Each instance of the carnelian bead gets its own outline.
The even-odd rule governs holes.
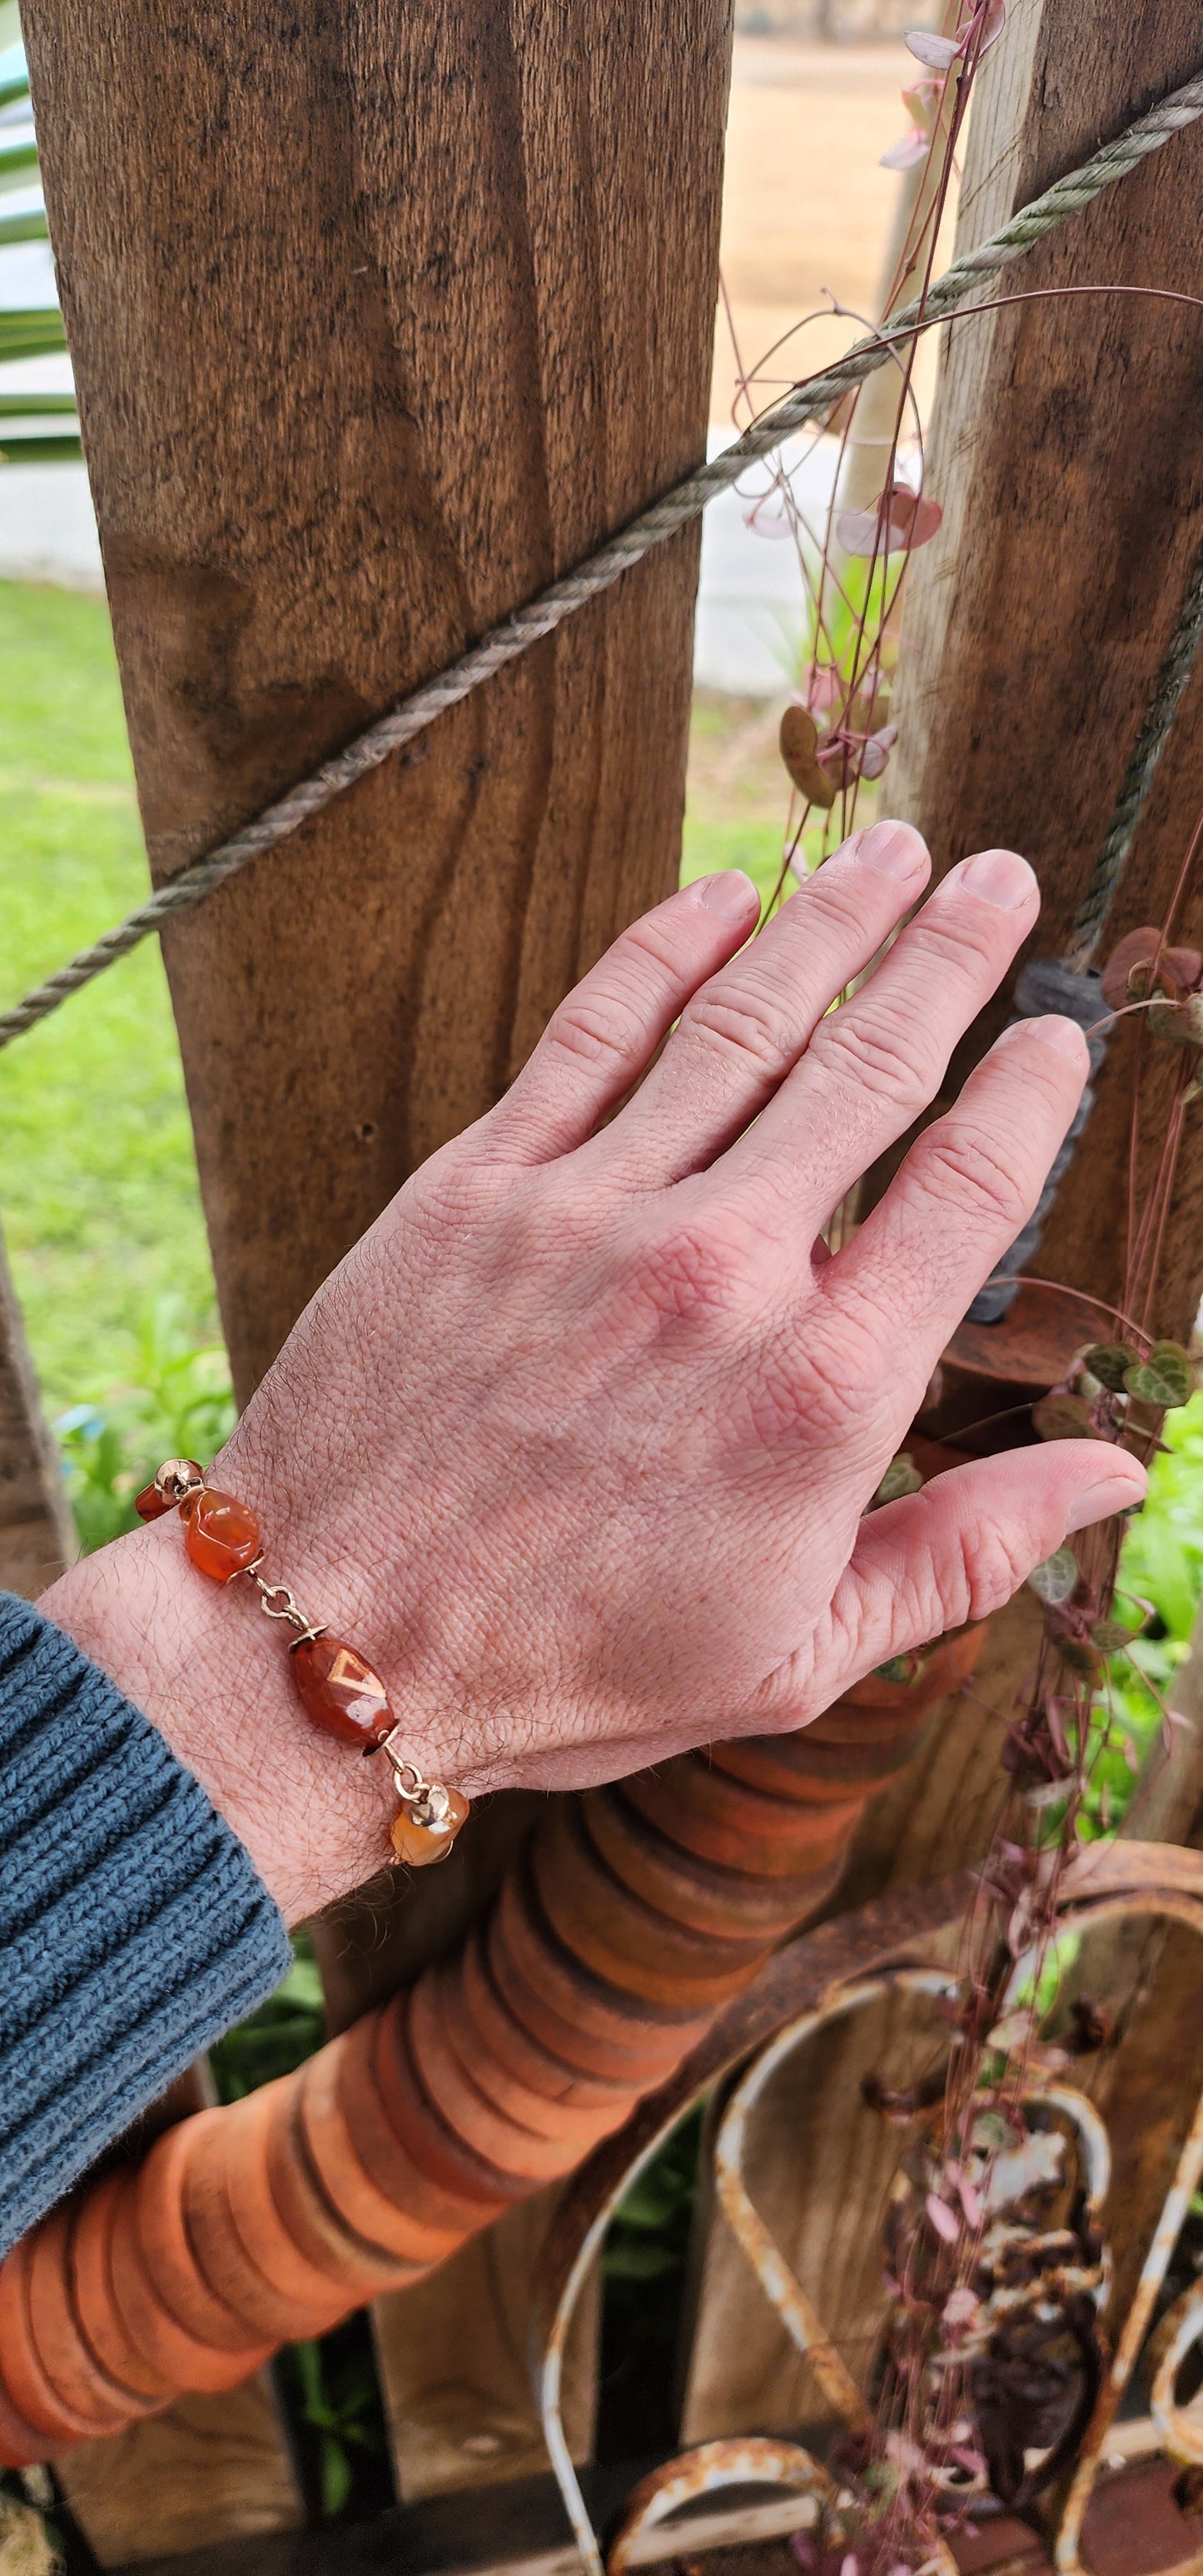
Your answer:
[[[223,1583],[252,1563],[260,1555],[260,1532],[254,1514],[246,1504],[215,1489],[204,1487],[197,1495],[186,1522],[185,1543],[188,1554],[200,1570]]]
[[[308,1715],[318,1727],[340,1741],[368,1750],[383,1742],[395,1723],[384,1684],[357,1649],[329,1633],[301,1641],[292,1649],[291,1660],[297,1690]]]
[[[143,1523],[150,1523],[175,1507],[158,1492],[157,1485],[153,1482],[134,1497],[134,1509]]]
[[[397,1858],[417,1868],[443,1859],[470,1811],[468,1799],[454,1789],[447,1789],[447,1811],[444,1817],[427,1825],[418,1824],[404,1806],[393,1820],[390,1830],[390,1839]]]

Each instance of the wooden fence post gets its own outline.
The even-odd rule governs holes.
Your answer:
[[[731,0],[464,0],[454,11],[206,0],[190,11],[39,0],[28,34],[47,200],[153,874],[157,882],[254,812],[688,469],[705,452]],[[670,890],[678,866],[698,535],[691,529],[307,828],[164,936],[225,1329],[243,1400],[314,1288],[419,1160],[498,1098],[564,989],[637,909]]]
[[[181,15],[156,0],[40,0],[27,31],[45,186],[152,870],[157,883],[238,824],[689,469],[704,454],[715,301],[731,0],[464,0],[453,11],[397,7],[396,0],[204,1]],[[698,530],[657,556],[164,938],[225,1332],[244,1401],[314,1288],[419,1161],[501,1095],[561,994],[633,914],[672,889],[679,861]],[[339,1999],[357,1976],[354,1937],[336,1929]]]
[[[897,764],[888,781],[891,806],[928,832],[941,871],[971,849],[1002,843],[1022,849],[1038,868],[1045,900],[1034,948],[1060,954],[1099,847],[1203,529],[1203,317],[1196,308],[1128,295],[1073,294],[949,325],[928,463],[928,488],[944,507],[944,529],[908,572]],[[1199,16],[1188,0],[1012,0],[1004,35],[987,55],[974,103],[958,227],[958,249],[967,248],[1200,64]],[[1199,293],[1197,228],[1186,216],[1203,189],[1203,131],[1197,127],[1051,237],[1003,281],[1006,291],[1144,284]],[[1117,1296],[1123,1263],[1123,1167],[1130,1092],[1130,1033],[1113,1044],[1085,1144],[1062,1187],[1037,1263],[1043,1273],[1106,1299]],[[1203,801],[1203,672],[1197,672],[1181,709],[1113,914],[1103,953],[1130,927],[1160,918]],[[1203,1265],[1203,1120],[1190,1122],[1167,1243],[1158,1329],[1188,1335],[1198,1303]],[[1201,941],[1203,874],[1180,916],[1180,935]],[[998,1028],[1002,1005],[978,1022],[966,1053],[979,1053]],[[1168,1078],[1164,1053],[1151,1078],[1150,1110]]]
[[[45,1422],[21,1316],[0,1237],[0,1588],[33,1598],[52,1583],[77,1554],[71,1515],[53,1442]]]

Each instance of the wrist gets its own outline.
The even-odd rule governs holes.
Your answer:
[[[220,1585],[201,1573],[185,1553],[183,1523],[176,1514],[122,1538],[68,1570],[38,1605],[157,1727],[244,1845],[288,1921],[300,1920],[372,1876],[391,1857],[387,1830],[396,1805],[387,1761],[340,1748],[313,1728],[298,1701],[279,1629],[257,1614],[257,1598],[243,1579]]]

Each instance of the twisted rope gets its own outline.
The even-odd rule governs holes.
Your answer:
[[[1073,1121],[1047,1177],[1039,1202],[1023,1231],[997,1263],[967,1313],[970,1323],[994,1323],[1006,1316],[1018,1293],[1021,1274],[1038,1250],[1049,1214],[1093,1107],[1094,1084],[1106,1054],[1109,1030],[1097,1027],[1106,1014],[1099,972],[1091,966],[1168,737],[1203,639],[1203,543],[1194,557],[1180,612],[1128,762],[1115,807],[1075,921],[1065,958],[1032,958],[1018,977],[1008,1024],[1052,1010],[1074,1017],[1089,1036],[1091,1074]]]
[[[1203,543],[1194,560],[1178,621],[1159,671],[1153,695],[1130,756],[1116,806],[1073,927],[1066,963],[1080,970],[1088,966],[1098,944],[1160,760],[1203,639]]]
[[[954,262],[928,293],[892,315],[889,330],[863,339],[841,360],[788,395],[738,440],[670,491],[588,558],[497,627],[239,831],[175,875],[125,920],[77,955],[0,1018],[0,1048],[9,1044],[179,912],[199,901],[258,856],[287,838],[348,788],[558,626],[703,511],[708,502],[801,426],[827,413],[918,331],[961,305],[976,286],[1022,254],[1203,114],[1203,71],[1136,120],[1126,131],[1016,214],[992,238]]]

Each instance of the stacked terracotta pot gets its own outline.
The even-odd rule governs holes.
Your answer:
[[[939,1648],[916,1683],[866,1682],[799,1736],[750,1740],[685,1757],[606,1789],[555,1802],[486,1919],[457,1953],[319,2052],[303,2068],[230,2107],[199,2113],[159,2139],[137,2169],[121,2168],[82,2188],[0,2264],[0,2462],[18,2466],[162,2408],[183,2390],[221,2390],[249,2374],[281,2342],[321,2333],[379,2292],[411,2282],[513,2202],[573,2168],[669,2072],[785,1934],[812,1919],[830,1893],[864,1802],[905,1764],[928,1710],[971,1670],[981,1632],[969,1632]]]

